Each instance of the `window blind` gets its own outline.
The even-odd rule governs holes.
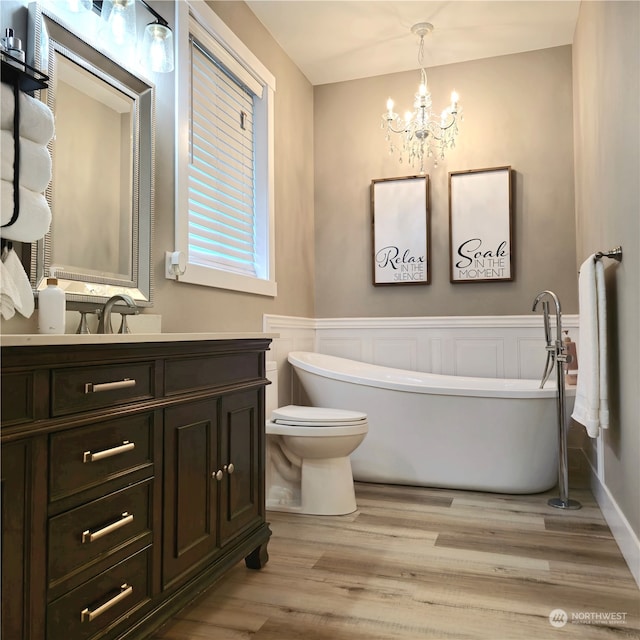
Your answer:
[[[254,195],[254,94],[197,40],[191,36],[190,41],[191,58],[190,153],[188,185],[189,191],[188,217],[189,261],[195,264],[255,276],[256,230]]]

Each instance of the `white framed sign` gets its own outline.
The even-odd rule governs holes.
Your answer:
[[[429,185],[429,177],[424,175],[372,180],[371,187],[371,202],[373,234],[373,285],[410,284],[430,284],[429,255],[430,238]]]
[[[451,283],[498,281],[510,281],[514,279],[512,261],[512,207],[511,166],[491,168],[449,173],[450,277]]]

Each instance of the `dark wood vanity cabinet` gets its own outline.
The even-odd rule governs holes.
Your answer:
[[[240,534],[259,525],[264,515],[259,442],[261,438],[260,390],[252,390],[169,408],[165,411],[164,446],[165,465],[164,490],[163,589],[179,582],[205,565]]]
[[[261,568],[267,560],[266,546],[270,535],[264,508],[264,354],[270,342],[267,338],[224,340],[94,344],[66,346],[2,346],[2,637],[14,640],[82,640],[143,638],[243,557],[248,568]]]

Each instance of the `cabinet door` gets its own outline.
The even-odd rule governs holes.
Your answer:
[[[2,450],[2,624],[2,638],[25,638],[23,617],[25,612],[26,558],[26,502],[29,495],[26,479],[28,446],[25,442],[12,445],[3,445]]]
[[[30,440],[1,445],[1,521],[2,611],[1,638],[22,640],[43,637],[44,613],[45,566],[44,562],[46,505],[46,462],[44,453],[46,446],[42,440]]]
[[[216,479],[218,452],[217,398],[169,408],[165,411],[164,444],[165,473],[164,478],[163,567],[163,584],[165,588],[205,560],[218,549],[217,534],[218,485],[220,480]]]
[[[220,462],[225,472],[221,487],[220,522],[221,545],[225,544],[242,530],[262,521],[264,514],[263,476],[264,472],[264,415],[262,405],[263,390],[259,389],[228,395],[221,399],[221,455]]]

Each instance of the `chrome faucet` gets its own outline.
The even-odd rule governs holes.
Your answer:
[[[138,314],[139,310],[134,301],[129,295],[123,294],[116,294],[107,301],[100,313],[100,318],[97,331],[98,334],[112,334],[113,330],[111,322],[111,314],[114,306],[118,301],[123,302],[130,308],[134,309],[133,314]],[[126,314],[122,314],[122,321],[118,333],[130,333],[126,321]]]
[[[534,301],[532,311],[536,310],[538,302],[545,296],[551,297],[555,305],[556,317],[556,338],[554,342],[550,326],[549,309],[549,302],[546,300],[542,302],[543,310],[547,358],[544,372],[540,387],[543,388],[553,370],[554,364],[564,363],[570,360],[562,341],[561,307],[558,297],[553,291],[546,290],[537,295]]]
[[[562,340],[561,306],[558,297],[553,291],[545,290],[538,294],[534,301],[532,311],[535,311],[538,304],[544,297],[549,296],[553,301],[555,306],[556,320],[556,335],[554,340],[552,334],[549,315],[549,300],[542,301],[547,358],[540,388],[544,386],[551,374],[555,364],[557,375],[557,404],[559,460],[558,469],[558,481],[560,497],[548,499],[548,504],[553,507],[564,509],[581,509],[581,504],[577,501],[569,499],[568,484],[567,437],[567,428],[565,410],[565,391],[564,364],[571,362],[571,357],[567,352]]]

